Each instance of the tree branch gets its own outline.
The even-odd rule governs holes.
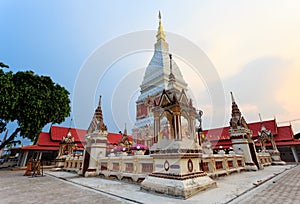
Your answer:
[[[8,144],[12,141],[14,140],[14,139],[20,131],[22,129],[20,128],[16,128],[16,130],[8,137],[10,138],[8,138],[3,142],[2,142],[0,146],[0,151],[2,149]]]

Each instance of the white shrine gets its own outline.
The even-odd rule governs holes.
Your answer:
[[[136,121],[133,129],[132,130],[132,134],[136,142],[144,144],[150,147],[153,143],[153,125],[154,119],[152,111],[151,111],[154,105],[154,102],[158,102],[160,95],[163,90],[168,88],[168,79],[170,71],[169,46],[165,39],[166,39],[161,20],[161,15],[159,11],[159,24],[157,33],[156,37],[157,41],[154,46],[154,53],[152,58],[146,69],[144,77],[142,83],[140,87],[140,94],[136,103]],[[176,87],[181,90],[187,91],[187,84],[184,80],[181,72],[175,61],[173,59],[172,64],[173,74],[176,79]],[[166,119],[161,122],[161,136],[167,136],[168,134],[167,129],[169,128]]]
[[[163,193],[169,195],[181,197],[185,199],[200,191],[216,186],[216,182],[211,179],[207,174],[200,169],[200,160],[202,156],[202,150],[197,141],[195,133],[195,124],[196,110],[193,106],[191,100],[188,99],[183,88],[181,91],[177,88],[175,76],[172,72],[172,58],[170,54],[170,71],[168,89],[162,91],[160,98],[157,104],[155,103],[152,111],[154,115],[154,140],[155,144],[150,148],[150,155],[153,159],[154,166],[153,172],[147,176],[141,184],[141,188],[144,190]],[[166,137],[159,137],[160,128],[161,128],[160,122],[162,117],[166,118],[170,128],[169,132],[170,134]],[[181,122],[183,116],[188,122],[188,130],[191,135],[185,136],[182,135],[182,131]]]
[[[263,167],[260,162],[252,139],[252,132],[248,127],[248,126],[237,105],[234,99],[232,92],[231,91],[232,107],[232,111],[230,123],[230,136],[234,152],[241,154],[245,157],[245,166],[246,170],[253,170],[255,171],[259,169],[262,169]]]
[[[99,102],[94,114],[93,118],[88,129],[87,133],[85,137],[86,144],[85,147],[85,151],[84,151],[82,168],[80,169],[79,174],[86,176],[97,176],[97,173],[98,159],[106,156],[107,137],[108,135],[107,128],[103,121],[103,118],[101,104],[101,95],[99,101]]]

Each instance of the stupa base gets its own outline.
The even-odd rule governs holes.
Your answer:
[[[172,178],[163,178],[163,176],[159,177],[159,176],[150,175],[145,178],[145,179],[141,184],[141,189],[144,190],[156,193],[159,193],[186,199],[192,196],[201,191],[217,186],[216,182],[209,177],[204,173],[200,173],[201,175],[197,177],[187,178],[182,177]]]

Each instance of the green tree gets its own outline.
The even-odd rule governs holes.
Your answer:
[[[5,131],[9,123],[17,124],[15,129],[7,139],[0,144],[0,149],[4,148],[5,146],[16,142],[15,138],[19,135],[24,138],[28,138],[32,141],[36,142],[37,138],[43,127],[49,123],[62,123],[70,114],[70,105],[69,92],[63,87],[54,83],[50,77],[46,76],[38,76],[31,71],[27,71],[14,73],[10,71],[5,73],[1,68],[0,71],[0,132]],[[8,68],[8,66],[0,62],[0,66]]]

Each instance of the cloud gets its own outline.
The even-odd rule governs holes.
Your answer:
[[[236,101],[240,108],[242,113],[247,120],[249,122],[258,120],[258,113],[261,113],[264,118],[271,118],[274,116],[279,116],[289,114],[290,110],[283,106],[282,101],[278,99],[278,90],[280,90],[285,82],[285,76],[286,70],[289,70],[291,65],[290,61],[282,59],[283,58],[272,56],[274,57],[261,57],[254,60],[246,64],[239,73],[231,77],[224,80],[224,88],[229,94],[229,91],[233,91]]]

